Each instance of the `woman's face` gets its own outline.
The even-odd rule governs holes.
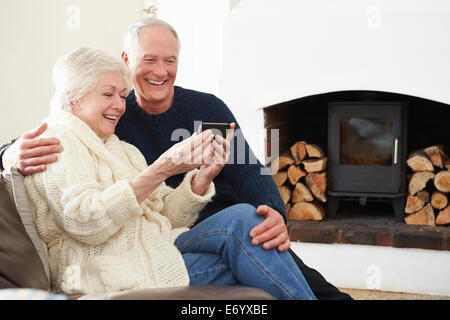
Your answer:
[[[125,111],[127,90],[123,75],[120,71],[112,71],[100,74],[98,80],[97,86],[77,101],[71,102],[74,116],[75,115],[82,120],[101,138],[105,138],[114,133],[119,119]]]

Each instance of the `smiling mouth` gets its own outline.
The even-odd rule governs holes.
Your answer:
[[[160,86],[164,85],[167,81],[168,80],[157,81],[145,79],[146,82],[152,85],[159,86]]]
[[[115,121],[116,121],[120,118],[119,117],[118,115],[112,115],[104,114],[103,117],[108,120]]]

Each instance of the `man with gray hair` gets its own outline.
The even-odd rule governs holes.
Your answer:
[[[267,250],[275,248],[280,251],[288,250],[293,257],[318,299],[352,299],[346,294],[341,292],[322,277],[317,271],[306,266],[291,249],[286,222],[286,214],[284,204],[270,175],[262,175],[260,170],[266,170],[260,162],[239,164],[236,160],[239,152],[245,152],[246,156],[256,158],[242,135],[235,117],[223,101],[213,95],[183,88],[174,85],[177,73],[180,42],[176,31],[164,21],[153,18],[147,18],[138,21],[129,27],[124,43],[123,60],[129,67],[134,90],[130,92],[126,102],[126,111],[116,127],[116,135],[121,139],[133,144],[142,152],[148,163],[152,163],[165,151],[178,142],[178,137],[173,137],[174,132],[183,128],[191,133],[195,130],[194,125],[195,121],[236,123],[235,138],[245,142],[243,150],[236,150],[236,143],[231,143],[232,152],[234,156],[215,179],[216,195],[212,202],[207,205],[199,215],[199,221],[231,205],[238,203],[249,203],[257,208],[257,214],[264,216],[264,221],[249,232],[254,245],[261,245]],[[47,138],[40,140],[38,136],[47,128],[45,124],[23,135],[12,146],[3,157],[3,164],[14,165],[25,175],[45,170],[45,165],[57,160],[56,152],[62,152],[57,139]],[[182,175],[170,177],[165,183],[175,188],[182,180]]]

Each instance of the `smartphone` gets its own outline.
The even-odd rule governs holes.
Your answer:
[[[212,130],[213,134],[218,134],[220,133],[225,139],[227,135],[226,129],[230,129],[230,125],[227,123],[204,122],[201,122],[197,130],[197,133],[201,133],[203,131],[210,129]]]

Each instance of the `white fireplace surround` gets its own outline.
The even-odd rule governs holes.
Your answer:
[[[222,97],[232,110],[242,127],[249,131],[261,131],[263,124],[262,108],[302,97],[323,93],[347,90],[367,90],[397,93],[419,97],[450,104],[450,0],[438,0],[429,1],[421,0],[316,0],[312,1],[290,0],[242,0],[231,12],[224,25],[224,58],[222,81]],[[249,135],[250,143],[260,159],[264,158],[264,134]]]
[[[221,96],[232,110],[259,159],[263,161],[265,154],[263,108],[310,95],[348,90],[365,90],[397,93],[419,97],[450,105],[450,0],[426,0],[316,0],[312,1],[288,0],[241,0],[228,17],[224,29],[224,58]],[[294,243],[293,248],[305,262],[319,271],[332,283],[340,287],[443,295],[450,296],[450,251],[444,251],[349,245]]]

